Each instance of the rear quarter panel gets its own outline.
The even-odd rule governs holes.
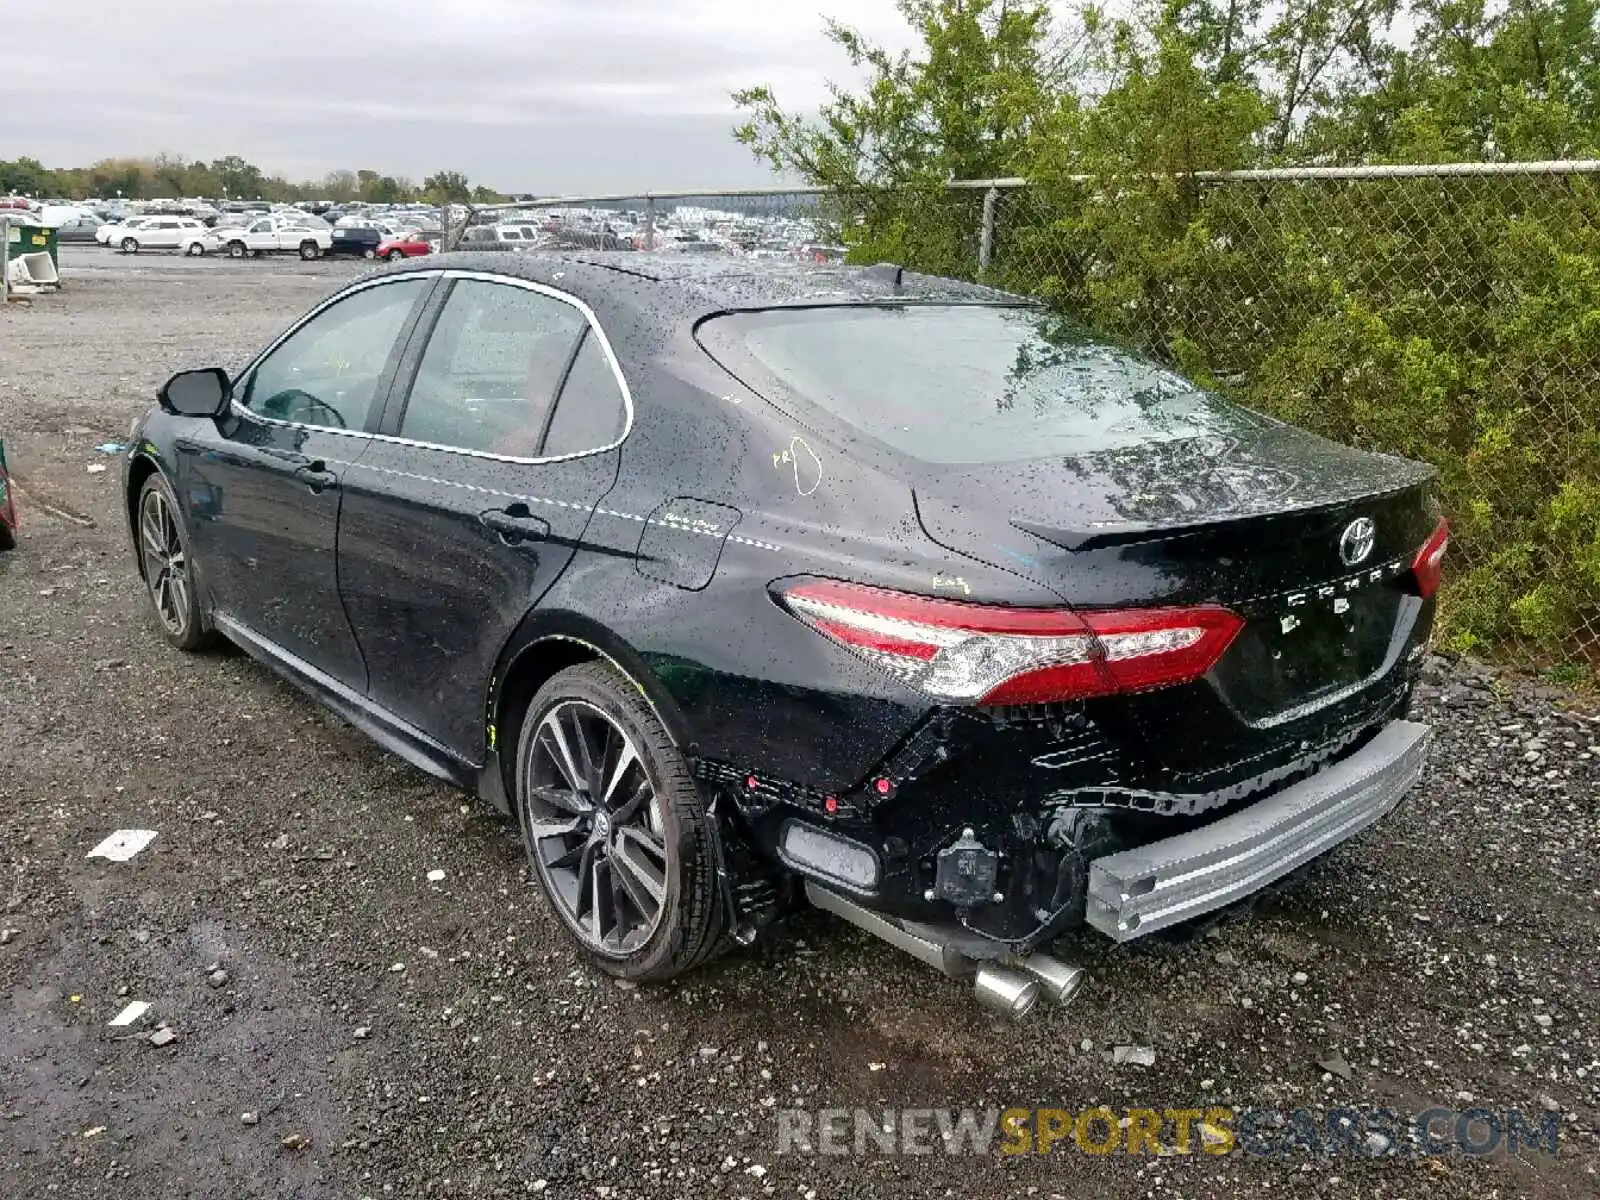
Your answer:
[[[684,330],[650,340],[647,331],[618,330],[607,322],[637,405],[634,430],[624,444],[620,479],[591,522],[586,543],[545,602],[546,620],[564,611],[589,614],[635,651],[681,713],[694,754],[738,769],[823,790],[846,790],[858,784],[932,709],[927,699],[800,624],[772,599],[772,584],[805,574],[850,579],[927,594],[1045,604],[1054,597],[1007,571],[961,559],[931,542],[917,524],[908,482],[855,455],[845,438],[801,426],[748,390],[707,356]],[[640,553],[677,539],[689,554],[716,558],[709,581],[696,588],[667,582]],[[699,500],[708,516],[700,525],[651,519],[673,500]]]

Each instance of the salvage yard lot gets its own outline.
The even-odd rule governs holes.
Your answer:
[[[182,656],[158,637],[126,544],[118,458],[101,454],[177,367],[238,364],[277,330],[364,265],[286,260],[235,263],[69,250],[64,292],[0,314],[0,432],[21,485],[21,548],[0,560],[0,1196],[903,1196],[1592,1196],[1600,1186],[1600,723],[1567,694],[1436,662],[1417,714],[1437,731],[1429,776],[1395,813],[1254,914],[1191,937],[1112,946],[1093,935],[1062,942],[1057,955],[1091,970],[1083,998],[1011,1026],[983,1015],[966,989],[819,913],[800,916],[772,951],[734,957],[668,988],[623,989],[581,967],[528,873],[508,825],[392,757],[239,654]],[[1482,1109],[1562,1112],[1560,1153],[1399,1159],[1084,1155],[1068,1139],[1048,1157],[820,1157],[777,1154],[781,1108],[1033,1107],[1089,1108]],[[125,864],[84,857],[120,827],[157,830],[152,846]],[[131,1030],[106,1025],[131,999],[153,1007]],[[1153,1066],[1112,1061],[1128,1045],[1153,1049]],[[163,1022],[176,1037],[159,1048],[147,1036]]]

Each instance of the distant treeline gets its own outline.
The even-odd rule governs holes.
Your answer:
[[[426,177],[419,186],[406,177],[383,174],[369,169],[333,171],[321,179],[294,183],[278,175],[270,175],[235,154],[209,162],[187,161],[180,155],[163,154],[150,158],[109,158],[84,167],[51,168],[31,157],[0,161],[0,193],[43,198],[147,200],[190,197],[288,202],[317,199],[390,203],[423,200],[434,203],[463,202],[493,203],[507,199],[489,187],[471,185],[462,172],[445,170]]]

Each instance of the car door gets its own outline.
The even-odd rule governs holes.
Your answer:
[[[483,761],[486,748],[484,701],[493,665],[508,638],[572,560],[596,504],[614,484],[630,402],[615,358],[588,309],[569,295],[529,282],[448,271],[448,282],[421,321],[391,394],[382,432],[346,478],[339,548],[340,591],[368,667],[371,699],[474,765]],[[558,419],[568,403],[556,396],[585,396],[599,423],[572,431]]]
[[[245,232],[244,241],[249,250],[259,252],[271,251],[278,248],[273,223],[269,220],[258,220],[250,225]]]
[[[237,625],[287,655],[351,687],[365,690],[365,667],[338,597],[336,551],[342,480],[368,444],[368,433],[381,420],[381,403],[410,329],[435,281],[429,276],[381,280],[352,289],[322,306],[271,347],[237,378],[229,414],[216,422],[196,423],[197,432],[177,442],[177,490],[188,514],[192,547],[202,583],[221,622]]]

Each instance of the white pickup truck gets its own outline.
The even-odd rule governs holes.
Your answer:
[[[325,225],[316,225],[292,218],[265,217],[246,225],[209,230],[204,238],[198,239],[185,248],[190,254],[202,254],[209,250],[218,250],[234,258],[274,253],[298,252],[303,259],[315,259],[328,251],[332,242],[332,231]]]

